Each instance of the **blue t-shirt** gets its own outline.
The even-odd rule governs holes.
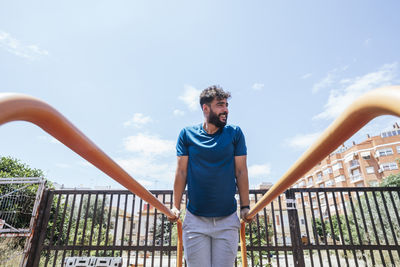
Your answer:
[[[203,128],[203,124],[193,126],[184,128],[180,133],[176,147],[177,151],[177,156],[188,156],[187,181],[188,189],[188,200],[187,209],[192,213],[199,216],[210,217],[217,217],[229,215],[236,211],[237,205],[235,197],[236,189],[236,182],[234,157],[239,156],[246,155],[247,151],[244,136],[239,126],[227,125],[213,134],[208,134]]]

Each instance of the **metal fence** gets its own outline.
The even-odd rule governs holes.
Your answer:
[[[0,181],[0,266],[16,266],[24,261],[24,255],[30,250],[32,237],[32,229],[34,228],[38,214],[38,207],[45,188],[45,180],[42,178],[22,177],[24,178],[1,178]]]
[[[251,224],[246,225],[246,240],[249,266],[400,266],[400,248],[397,241],[400,237],[400,220],[397,208],[400,204],[400,188],[312,188],[308,189],[290,189],[262,210]],[[28,266],[61,266],[66,257],[79,256],[122,257],[123,266],[176,266],[176,227],[155,209],[128,191],[58,190],[46,191],[41,206],[41,212],[35,233],[33,245],[28,258]],[[151,192],[170,208],[172,205],[172,192],[157,190]],[[256,202],[267,190],[250,190],[251,202]],[[239,252],[234,266],[242,266]]]
[[[0,178],[0,237],[12,237],[14,236],[19,237],[23,236],[26,237],[30,235],[37,213],[37,209],[45,186],[45,180],[42,178]]]

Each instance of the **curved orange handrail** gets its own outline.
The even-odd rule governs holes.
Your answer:
[[[126,172],[115,162],[109,157],[60,113],[45,102],[27,95],[17,94],[0,93],[0,125],[13,121],[25,121],[30,122],[38,126],[78,154],[125,187],[130,191],[139,196],[144,200],[150,203],[164,214],[170,219],[175,218],[174,214],[147,190]]]
[[[390,86],[373,90],[363,95],[359,98],[336,119],[322,134],[319,138],[289,169],[266,193],[252,208],[246,218],[252,218],[267,205],[287,189],[302,176],[346,141],[372,119],[382,115],[391,115],[400,116],[400,86]]]
[[[318,139],[290,168],[264,195],[251,209],[246,217],[247,219],[251,219],[255,217],[257,213],[270,203],[287,189],[311,169],[346,141],[366,124],[373,119],[382,115],[389,115],[400,116],[400,86],[389,86],[373,90],[363,95],[355,101],[326,129]],[[241,230],[244,236],[244,226]]]
[[[13,121],[25,121],[30,122],[38,126],[75,152],[122,185],[130,191],[152,205],[170,219],[174,219],[175,215],[161,202],[156,198],[109,157],[87,137],[60,113],[48,104],[40,100],[30,96],[21,94],[5,93],[0,93],[0,125]],[[177,225],[178,229],[178,254],[180,257],[177,262],[178,266],[182,266],[182,225],[180,220]]]

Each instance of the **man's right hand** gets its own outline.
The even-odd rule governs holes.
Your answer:
[[[175,218],[169,219],[169,221],[174,222],[178,221],[178,220],[180,217],[180,210],[179,210],[175,207],[174,206],[171,210],[172,212],[175,216]]]

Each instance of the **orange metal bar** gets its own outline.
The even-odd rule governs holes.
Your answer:
[[[13,121],[25,121],[30,122],[38,126],[95,166],[102,171],[125,187],[130,191],[152,205],[169,218],[171,219],[175,218],[174,214],[161,202],[156,198],[109,157],[60,113],[48,104],[40,100],[27,95],[17,94],[12,94],[0,93],[0,125]]]
[[[177,222],[177,232],[178,236],[177,245],[177,266],[182,266],[183,262],[183,248],[182,231],[182,221],[179,219]]]
[[[322,134],[319,138],[266,193],[252,208],[247,216],[248,219],[252,218],[267,205],[270,203],[317,164],[334,151],[366,124],[373,119],[382,115],[389,115],[400,116],[400,86],[389,86],[373,90],[363,95],[358,99],[337,118]]]
[[[241,222],[240,237],[241,254],[242,262],[242,267],[246,267],[248,266],[247,257],[246,238],[245,235],[245,229],[246,223],[242,220]]]
[[[388,86],[371,91],[363,95],[358,99],[337,118],[322,134],[319,138],[291,167],[267,192],[251,209],[246,217],[248,219],[254,218],[256,214],[275,199],[317,164],[334,151],[371,120],[382,115],[389,115],[400,116],[400,86]],[[245,232],[244,222],[242,222],[241,233],[241,250],[243,262],[243,266],[247,266],[246,248],[244,242]]]

